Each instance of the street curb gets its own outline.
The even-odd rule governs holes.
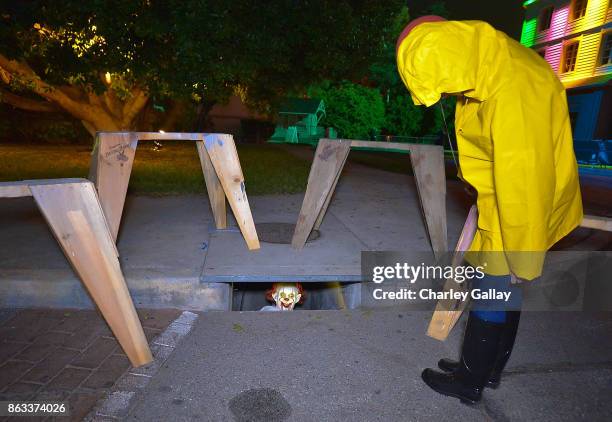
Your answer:
[[[201,311],[217,310],[224,311],[228,309],[231,291],[227,283],[204,283],[199,280],[199,276],[171,277],[165,276],[161,270],[149,269],[140,271],[129,270],[124,272],[128,289],[136,308],[169,308]],[[0,268],[0,308],[56,308],[95,309],[96,307],[83,284],[70,269],[64,270],[39,269],[35,270]]]
[[[137,368],[132,368],[122,375],[104,398],[103,397],[83,420],[89,422],[114,421],[123,419],[127,416],[133,399],[137,393],[146,387],[151,379],[159,370],[180,342],[191,330],[198,317],[196,313],[185,311],[177,318],[158,336],[151,342],[151,349],[154,359],[151,363]]]

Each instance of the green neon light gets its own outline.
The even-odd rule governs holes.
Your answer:
[[[536,33],[537,21],[537,17],[532,19],[523,21],[523,24],[520,43],[527,47],[532,47],[534,44]]]
[[[527,0],[523,3],[523,7],[527,7],[527,6],[532,4],[536,2],[538,0]]]

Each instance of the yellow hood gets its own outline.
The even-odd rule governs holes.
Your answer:
[[[445,21],[420,24],[414,28],[398,47],[397,56],[398,71],[404,83],[409,90],[416,105],[424,105],[428,107],[436,103],[443,93],[455,93],[464,92],[465,96],[479,100],[485,100],[487,95],[486,82],[496,70],[489,68],[488,63],[497,63],[495,56],[499,54],[500,48],[495,29],[486,23],[477,21]]]

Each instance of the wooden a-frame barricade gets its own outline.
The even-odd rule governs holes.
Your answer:
[[[133,366],[140,366],[150,362],[153,358],[128,290],[119,263],[117,250],[97,196],[94,185],[86,179],[51,179],[0,183],[0,198],[14,198],[32,196],[68,260],[92,297]]]
[[[233,137],[227,134],[143,132],[98,132],[90,169],[89,179],[95,182],[101,204],[108,222],[113,239],[117,238],[131,172],[137,147],[139,141],[166,140],[188,140],[195,141],[215,222],[217,229],[225,229],[227,224],[225,197],[229,203],[249,250],[259,249],[259,242],[245,189],[244,179]]]
[[[447,251],[446,192],[446,187],[443,148],[437,145],[417,144],[336,139],[320,139],[310,172],[306,191],[292,240],[292,246],[297,249],[303,248],[309,235],[313,229],[318,229],[323,220],[351,147],[356,147],[385,150],[401,150],[409,152],[418,193],[428,235],[434,255],[438,258]]]

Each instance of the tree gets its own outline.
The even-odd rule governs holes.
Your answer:
[[[313,87],[310,91],[310,95],[324,100],[326,109],[324,124],[336,128],[340,137],[354,139],[368,139],[372,133],[378,133],[384,122],[384,106],[379,90],[345,81],[335,86],[329,84],[329,82],[318,87]]]
[[[385,35],[384,41],[370,68],[370,74],[369,78],[380,90],[384,98],[385,116],[384,129],[390,134],[398,136],[416,136],[422,133],[422,125],[424,113],[422,107],[415,106],[397,71],[395,45],[398,36],[410,19],[407,7],[402,7],[392,20],[389,26],[389,30]]]
[[[127,59],[135,53],[126,42],[122,45],[112,45],[110,36],[101,33],[92,17],[97,14],[87,12],[83,6],[75,2],[66,6],[47,2],[27,2],[17,2],[4,6],[1,16],[0,43],[0,77],[7,87],[0,92],[2,101],[19,108],[36,111],[64,111],[79,119],[90,132],[97,130],[115,130],[131,128],[133,121],[147,103],[149,96],[145,86],[137,83],[136,69],[126,67]],[[105,14],[101,14],[100,21],[104,21]]]
[[[414,12],[410,8],[410,14],[408,7],[401,7],[391,20],[388,26],[389,30],[384,33],[384,40],[370,67],[370,73],[369,80],[379,88],[385,100],[385,120],[384,127],[387,132],[393,135],[403,136],[436,135],[443,131],[443,122],[438,105],[428,108],[420,106],[415,106],[397,71],[396,58],[396,41],[398,36],[409,21],[423,14],[434,14],[449,17],[444,1],[438,1],[433,3],[427,2],[426,7],[421,10],[418,6]],[[445,106],[447,121],[452,126],[453,114],[452,107]],[[410,2],[411,5],[416,2]]]
[[[63,111],[80,120],[89,131],[134,129],[139,115],[152,98],[188,99],[204,104],[205,109],[237,92],[251,105],[266,110],[285,94],[297,91],[324,79],[358,78],[364,75],[383,37],[387,20],[399,10],[400,0],[381,2],[370,0],[279,0],[262,3],[254,0],[174,0],[162,1],[140,0],[88,0],[72,1],[33,0],[25,2],[5,2],[0,10],[0,79],[4,84],[0,92],[0,100],[19,108],[40,111]]]
[[[402,6],[389,22],[388,29],[384,34],[383,40],[375,54],[369,68],[369,74],[368,79],[380,89],[384,96],[387,103],[390,101],[391,91],[400,88],[406,91],[397,70],[395,45],[397,38],[410,19],[407,7]]]
[[[415,136],[421,134],[421,126],[423,119],[423,108],[414,105],[413,101],[408,92],[402,94],[394,93],[386,104],[386,111],[384,127],[391,134],[399,136]]]

